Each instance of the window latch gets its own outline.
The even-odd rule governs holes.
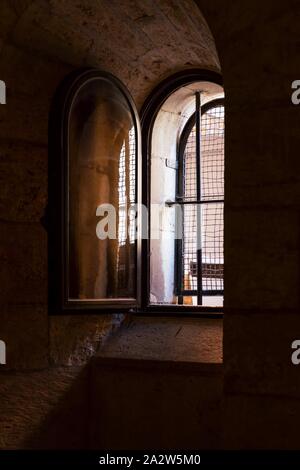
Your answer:
[[[177,161],[166,158],[165,161],[165,163],[166,167],[176,170],[178,169],[178,163]]]

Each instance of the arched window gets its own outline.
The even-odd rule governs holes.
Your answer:
[[[140,137],[139,122],[135,106],[128,92],[119,80],[109,74],[92,70],[77,73],[68,78],[58,92],[50,118],[50,173],[51,223],[56,226],[52,228],[51,249],[49,260],[52,279],[50,296],[52,300],[54,292],[60,292],[55,303],[65,309],[85,309],[98,308],[102,306],[118,308],[136,306],[139,292],[138,283],[139,278],[137,257],[138,243],[135,209],[139,199],[140,185],[138,179]],[[59,231],[57,225],[58,221],[61,226]]]
[[[216,73],[194,70],[178,74],[160,85],[146,102],[142,111],[143,145],[143,169],[140,163],[140,150],[141,142],[139,118],[133,101],[124,85],[112,75],[94,70],[84,70],[69,76],[57,92],[50,115],[49,142],[49,293],[50,311],[56,314],[59,310],[77,312],[113,309],[118,312],[134,308],[148,311],[167,308],[209,308],[212,313],[214,307],[219,311],[222,304],[223,286],[224,126],[224,96],[221,77]]]
[[[144,202],[149,207],[149,240],[143,241],[145,257],[144,262],[148,268],[143,274],[143,285],[146,286],[143,299],[145,305],[152,311],[219,312],[223,305],[223,281],[224,261],[223,250],[224,228],[223,220],[224,198],[224,92],[222,86],[222,78],[216,73],[200,70],[192,70],[179,73],[164,82],[156,88],[144,106],[142,116],[143,153],[144,171],[143,188]]]

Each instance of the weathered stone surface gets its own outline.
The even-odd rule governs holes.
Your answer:
[[[291,399],[284,396],[262,396],[235,395],[226,398],[224,406],[224,422],[229,424],[225,428],[223,444],[226,448],[235,449],[255,449],[294,450],[299,448],[299,440],[298,431],[300,416],[300,400]]]
[[[10,303],[21,304],[47,303],[47,241],[46,232],[42,226],[37,224],[29,224],[7,223],[1,222],[0,227],[0,265],[1,303],[6,304]]]
[[[22,142],[14,142],[0,141],[0,220],[10,222],[40,222],[41,218],[44,214],[47,203],[47,157],[48,151],[47,147],[34,145]]]
[[[68,22],[68,14],[65,18],[56,17],[57,24],[55,27],[55,12],[52,5],[45,0],[40,0],[31,5],[20,18],[13,32],[12,37],[14,44],[35,54],[58,59],[63,62],[74,65],[82,65],[89,41],[83,41],[80,32],[80,22],[76,25],[78,28],[78,37],[74,32],[74,27],[71,22]],[[65,2],[60,2],[65,5]]]
[[[174,1],[166,2],[118,2],[81,0],[77,2],[52,0],[3,0],[1,4],[0,29],[0,51],[1,79],[7,83],[7,105],[0,107],[0,247],[0,281],[1,287],[0,338],[7,342],[7,366],[1,370],[0,381],[0,444],[1,448],[21,448],[25,447],[46,448],[85,448],[89,446],[87,416],[89,404],[87,387],[90,383],[86,372],[73,365],[84,365],[102,347],[106,340],[122,321],[122,316],[47,317],[47,234],[39,222],[47,201],[47,168],[48,118],[52,98],[59,83],[74,66],[94,66],[117,75],[128,87],[139,107],[161,79],[183,68],[195,66],[219,69],[214,42],[201,15],[194,7],[189,19],[191,2],[185,1],[183,7]],[[219,399],[212,399],[212,417],[218,416]],[[202,345],[208,358],[211,354],[210,345],[202,335]],[[200,406],[196,413],[209,428],[208,419],[202,419]],[[184,345],[179,331],[178,341],[183,352]],[[28,369],[48,369],[33,372]],[[179,418],[185,422],[184,414]]]
[[[23,373],[0,373],[0,394],[1,398],[0,407],[0,449],[45,448],[63,449],[76,448],[87,448],[88,434],[87,430],[88,404],[87,388],[88,384],[87,373],[83,368],[69,368],[48,369],[43,371]]]
[[[6,344],[6,366],[1,366],[1,370],[28,370],[41,369],[48,366],[49,347],[48,340],[48,315],[46,306],[36,305],[2,305],[0,308],[0,337]]]
[[[299,77],[299,57],[296,52],[299,44],[299,31],[296,25],[300,12],[300,5],[296,2],[251,1],[246,4],[230,3],[227,15],[220,0],[196,0],[211,27],[214,34],[224,77],[226,101],[226,122],[225,227],[225,304],[227,308],[224,320],[224,353],[226,402],[224,420],[224,445],[235,448],[299,448],[296,429],[299,421],[298,380],[290,362],[290,344],[293,333],[297,338],[299,301],[299,186],[298,182],[299,152],[299,109],[291,104],[291,82]],[[296,316],[285,315],[293,308]],[[243,317],[238,309],[244,309]],[[233,205],[240,209],[233,210]]]
[[[35,0],[10,0],[10,2],[11,6],[18,16],[24,13],[25,11]]]
[[[263,309],[273,308],[278,309],[292,308],[299,309],[299,291],[298,287],[300,278],[299,263],[299,216],[298,211],[276,210],[227,210],[225,217],[225,231],[227,235],[225,242],[225,277],[226,287],[225,304],[227,308],[244,309],[258,308]]]
[[[91,422],[91,447],[97,449],[138,449],[143,450],[156,448],[173,449],[196,449],[200,448],[215,449],[221,447],[221,406],[222,378],[221,373],[212,371],[201,374],[201,363],[198,368],[181,367],[175,362],[153,361],[147,362],[136,359],[126,360],[118,359],[110,361],[103,358],[99,363],[95,358],[93,365],[92,376],[94,385],[91,400],[94,418]]]
[[[1,5],[0,27],[0,36],[5,39],[8,34],[15,23],[17,19],[17,15],[14,9],[10,0],[2,0]]]
[[[267,206],[275,208],[291,206],[299,206],[300,202],[299,168],[300,164],[295,148],[299,147],[300,141],[298,129],[298,123],[299,109],[291,104],[288,108],[283,108],[282,105],[259,109],[250,107],[233,111],[226,109],[226,119],[228,123],[226,130],[228,137],[226,141],[226,147],[230,153],[230,164],[226,166],[226,173],[225,178],[231,183],[226,185],[226,200],[231,206],[243,208],[245,206]],[[290,102],[290,94],[286,95],[286,103]]]
[[[171,2],[168,0],[159,0],[157,3],[159,8],[163,11],[166,16],[173,25],[178,34],[178,38],[184,37],[189,43],[192,49],[200,46],[205,49],[211,51],[210,58],[210,65],[220,71],[220,64],[213,37],[204,17],[195,4],[195,3],[188,0],[184,0],[180,2],[174,0]],[[212,53],[215,49],[215,54]]]
[[[31,96],[32,102],[37,101],[48,103],[52,98],[56,89],[62,80],[73,68],[73,67],[56,59],[51,60],[46,56],[40,56],[32,54],[32,51],[24,50],[11,44],[7,44],[2,48],[1,61],[2,65],[1,70],[1,79],[4,80],[10,92],[10,96],[16,93]]]
[[[7,104],[0,107],[0,139],[8,139],[13,141],[18,140],[37,143],[41,145],[47,145],[48,139],[48,116],[51,102],[50,97],[44,100],[37,97],[35,98],[29,95],[20,94],[14,91],[14,89],[7,87]]]
[[[222,320],[212,319],[193,319],[181,318],[183,319],[167,318],[133,318],[129,323],[127,322],[101,347],[98,353],[99,357],[113,357],[135,359],[181,361],[187,361],[200,363],[217,364],[222,364],[222,339],[223,329]]]
[[[96,354],[106,341],[109,336],[119,327],[123,319],[123,315],[113,315],[105,315],[71,316],[53,316],[49,318],[50,326],[50,360],[52,364],[73,366],[85,364],[90,358]]]
[[[299,28],[300,6],[298,1],[250,0],[223,4],[224,0],[196,0],[215,35],[223,71],[226,95],[226,162],[225,305],[225,385],[226,391],[225,444],[232,447],[298,447],[299,406],[297,368],[291,368],[289,342],[297,336],[298,322],[296,316],[284,318],[286,310],[299,308],[299,108],[291,106],[291,81],[299,78]],[[38,220],[46,194],[42,189],[45,183],[46,155],[37,156],[37,144],[47,145],[48,114],[52,95],[58,83],[73,66],[91,65],[111,71],[125,82],[140,107],[149,92],[163,77],[188,67],[219,68],[216,50],[210,33],[192,2],[126,0],[119,2],[81,0],[77,2],[2,0],[0,21],[1,77],[8,81],[8,105],[0,108],[0,138],[13,141],[12,147],[3,146],[0,161],[1,183],[0,216],[4,221],[0,227],[1,257],[0,262],[1,303],[46,303],[47,278],[46,235],[40,226],[26,223]],[[78,393],[76,401],[62,399],[59,413],[65,418],[47,419],[67,388],[76,382],[77,373],[70,368],[23,374],[1,373],[1,447],[30,446],[28,434],[46,432],[45,445],[79,447],[87,446],[87,427],[82,423],[74,424],[73,417],[85,416],[82,406],[84,394]],[[178,442],[178,422],[188,428],[187,415],[194,410],[191,429],[209,429],[208,444],[218,443],[218,430],[211,426],[218,421],[218,406],[212,405],[212,413],[203,414],[197,400],[204,402],[215,389],[193,378],[186,388],[173,377],[167,382],[164,375],[155,382],[148,373],[127,376],[127,369],[116,374],[114,370],[98,376],[97,394],[104,399],[96,403],[98,416],[112,427],[111,419],[132,410],[131,422],[139,431],[142,417],[153,419],[162,417],[165,425],[172,411],[173,442]],[[54,364],[81,364],[93,354],[111,329],[109,320],[56,318],[51,321],[51,359]],[[45,353],[41,345],[45,332],[45,310],[27,305],[20,321],[21,308],[5,307],[3,334],[12,337],[14,325],[28,333],[18,340],[24,359],[15,348],[9,353],[16,367],[27,368],[29,361],[40,367],[45,363]],[[136,409],[130,392],[145,391],[138,399]],[[100,442],[101,421],[94,434],[95,444]],[[167,431],[164,427],[159,431],[162,442],[166,442]],[[183,353],[188,343],[181,342],[181,332],[177,340]],[[24,147],[15,140],[35,143],[32,147]],[[191,441],[198,447],[200,434],[196,433]],[[153,338],[153,346],[158,356],[163,341],[157,346]],[[248,309],[248,315],[239,316],[238,309]],[[162,409],[160,403],[168,405],[169,392],[172,398],[169,407]],[[31,175],[30,165],[20,161],[24,157],[33,164]],[[33,342],[32,351],[27,353],[29,339]],[[154,436],[158,421],[151,421]],[[208,358],[212,345],[206,342]],[[197,344],[193,342],[191,351],[197,352]],[[178,405],[176,398],[181,397],[182,409]],[[122,433],[129,439],[125,424]],[[149,399],[154,404],[148,414]],[[124,348],[130,349],[129,342],[124,341]],[[21,211],[27,212],[26,218],[21,218]],[[15,183],[15,197],[11,201]]]
[[[292,364],[291,357],[294,350],[290,346],[295,339],[300,339],[300,316],[296,314],[290,314],[285,311],[275,314],[264,312],[256,313],[252,312],[243,315],[233,314],[226,319],[224,334],[226,338],[226,344],[224,361],[225,375],[225,391],[226,395],[246,393],[253,396],[260,395],[284,396],[296,399],[300,399],[300,367]]]
[[[54,58],[73,66],[88,65],[103,68],[116,74],[129,88],[139,107],[152,88],[163,78],[185,67],[201,66],[220,70],[213,39],[204,20],[198,10],[193,9],[193,20],[189,20],[188,5],[191,7],[192,2],[188,1],[184,7],[179,7],[177,2],[172,1],[165,12],[161,11],[160,2],[108,2],[95,3],[84,0],[76,4],[54,0],[49,3],[43,0],[31,5],[18,22],[13,34],[14,42],[21,47],[41,55]],[[190,22],[188,28],[184,23],[184,17]],[[168,19],[173,15],[173,22]],[[179,23],[184,25],[179,29]]]

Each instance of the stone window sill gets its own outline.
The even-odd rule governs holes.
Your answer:
[[[203,372],[212,370],[219,371],[222,367],[223,331],[223,319],[160,318],[144,317],[133,317],[127,322],[107,341],[98,353],[94,360],[98,363],[112,363],[123,361],[127,364],[134,362],[143,366],[158,367],[165,366],[178,368],[180,364],[185,367],[200,368]]]

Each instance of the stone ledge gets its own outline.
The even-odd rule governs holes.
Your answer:
[[[145,367],[146,362],[148,367],[176,367],[181,366],[190,370],[193,368],[204,371],[221,370],[222,366],[223,331],[223,321],[219,319],[164,318],[134,317],[128,323],[123,325],[114,335],[107,340],[94,358],[94,363],[108,366],[116,364],[131,365],[135,362],[134,367]]]
[[[94,369],[98,367],[104,370],[115,370],[116,368],[126,370],[136,371],[143,370],[143,372],[156,371],[156,372],[163,371],[171,374],[175,372],[180,374],[184,373],[190,375],[196,374],[205,377],[212,377],[216,376],[218,377],[222,374],[223,366],[221,363],[209,363],[193,362],[161,360],[145,359],[136,358],[106,357],[97,356],[92,359]]]

